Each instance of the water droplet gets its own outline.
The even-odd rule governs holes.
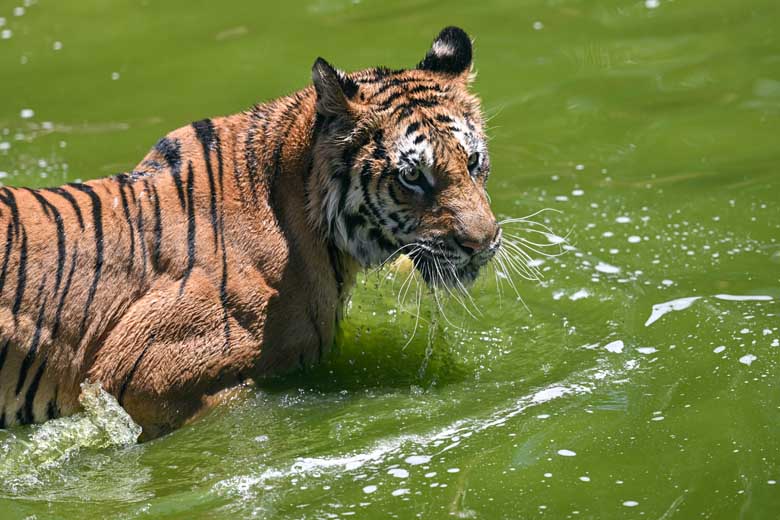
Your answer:
[[[748,366],[749,366],[758,358],[754,355],[752,354],[748,354],[741,357],[740,356],[739,362]]]
[[[410,456],[405,459],[405,463],[406,462],[411,465],[417,465],[424,464],[430,461],[432,457],[428,456],[418,455],[413,455],[415,456]]]

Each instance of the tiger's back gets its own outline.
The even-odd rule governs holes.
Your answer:
[[[87,379],[99,381],[144,423],[144,401],[173,400],[184,418],[200,405],[200,398],[251,376],[285,370],[315,361],[323,353],[272,351],[259,360],[265,326],[281,327],[275,313],[267,315],[268,301],[282,291],[293,293],[287,272],[302,254],[290,256],[283,229],[269,204],[270,183],[241,174],[253,160],[257,167],[271,160],[283,137],[270,131],[274,114],[266,114],[267,135],[253,135],[255,110],[226,118],[196,122],[164,137],[132,173],[49,189],[0,188],[0,225],[6,232],[0,279],[0,427],[36,422],[76,411],[80,383]],[[199,379],[177,388],[175,371],[201,371]],[[270,105],[284,123],[288,99]],[[286,304],[284,313],[293,318],[299,313]],[[262,249],[249,238],[263,236]],[[133,387],[144,388],[138,396],[130,396]],[[313,99],[305,101],[313,111]],[[287,159],[278,153],[277,163]]]

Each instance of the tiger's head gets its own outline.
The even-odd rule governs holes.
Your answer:
[[[352,256],[363,267],[376,266],[401,253],[408,254],[429,286],[452,286],[473,281],[481,268],[494,256],[501,244],[501,230],[490,207],[486,187],[490,164],[479,101],[468,89],[472,76],[472,44],[466,33],[457,27],[443,29],[415,69],[395,70],[376,68],[345,75],[320,58],[314,64],[312,73],[316,99],[317,116],[314,129],[313,171],[317,180],[315,192],[309,194],[310,212],[340,250]]]

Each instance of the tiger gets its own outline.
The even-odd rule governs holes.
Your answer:
[[[81,382],[99,383],[143,429],[142,442],[170,432],[196,418],[215,397],[232,388],[314,366],[331,350],[348,295],[358,273],[406,253],[427,285],[448,287],[472,282],[501,246],[501,228],[490,206],[486,188],[490,167],[480,100],[469,90],[473,79],[472,40],[461,28],[447,27],[440,32],[420,62],[411,69],[371,68],[347,74],[318,57],[312,66],[312,84],[299,91],[233,115],[197,121],[164,136],[132,171],[90,181],[38,189],[6,187],[0,188],[0,229],[5,231],[0,272],[0,428],[40,422],[78,412]]]

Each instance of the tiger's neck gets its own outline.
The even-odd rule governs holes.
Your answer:
[[[263,185],[267,194],[268,203],[276,218],[281,233],[286,237],[288,261],[298,270],[313,278],[312,283],[318,285],[330,280],[336,285],[338,298],[342,303],[347,298],[360,265],[348,251],[344,249],[332,233],[334,227],[328,223],[328,215],[322,215],[323,200],[331,197],[333,172],[328,166],[333,163],[326,157],[338,151],[336,145],[324,157],[317,146],[323,131],[324,122],[315,110],[316,94],[311,87],[284,98],[256,107],[246,115],[250,118],[246,138],[255,141],[252,146],[255,162],[250,157],[246,165],[249,182],[242,190],[247,201],[253,199],[253,185]],[[268,121],[273,121],[276,130],[272,132]],[[340,313],[340,304],[336,313]]]

